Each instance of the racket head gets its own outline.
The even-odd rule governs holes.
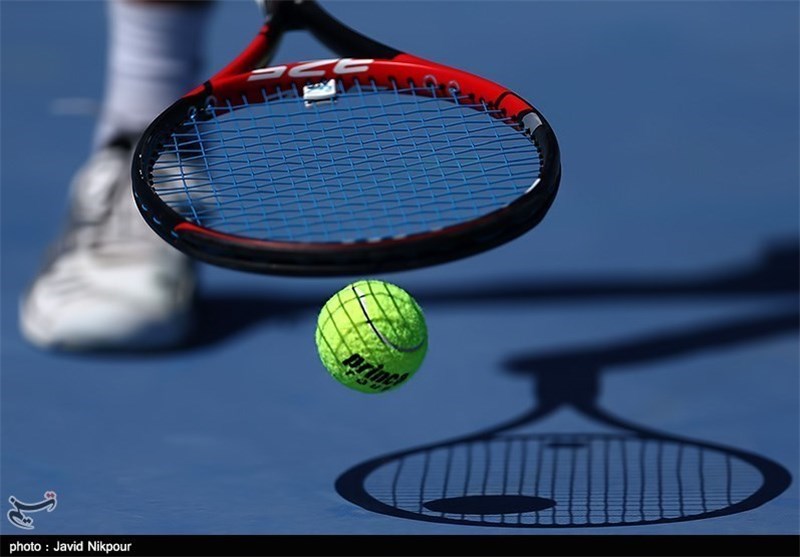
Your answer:
[[[392,58],[347,58],[296,63],[244,70],[264,57],[279,37],[274,18],[242,56],[210,81],[171,106],[149,126],[136,149],[132,173],[135,199],[144,218],[163,239],[200,260],[241,270],[292,275],[341,275],[403,270],[457,259],[495,247],[524,233],[540,222],[554,200],[560,179],[560,155],[555,135],[542,114],[519,96],[487,80],[378,45],[375,54]],[[310,101],[308,86],[331,89],[324,100]]]
[[[759,507],[787,489],[791,477],[783,467],[757,455],[721,446],[675,438],[619,433],[508,433],[432,445],[368,461],[345,472],[335,484],[340,495],[366,510],[396,517],[431,522],[492,527],[523,528],[589,528],[673,523],[730,515]]]

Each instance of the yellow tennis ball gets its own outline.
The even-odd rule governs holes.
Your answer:
[[[407,292],[392,284],[375,280],[362,280],[349,285],[330,298],[320,312],[316,332],[316,343],[321,361],[335,379],[349,387],[365,393],[384,392],[402,385],[419,369],[427,350],[427,328],[421,308]]]

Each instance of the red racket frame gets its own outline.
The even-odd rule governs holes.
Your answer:
[[[137,147],[133,169],[134,194],[144,218],[163,239],[193,256],[212,263],[241,270],[274,274],[307,275],[347,275],[400,270],[430,265],[460,258],[500,245],[522,234],[540,222],[552,203],[560,181],[560,155],[555,135],[542,114],[515,93],[495,83],[472,74],[395,50],[353,31],[331,17],[313,1],[300,2],[278,2],[272,15],[241,54],[213,77],[175,103],[151,124]],[[510,120],[538,146],[540,157],[540,177],[534,187],[507,206],[470,221],[436,230],[399,237],[372,239],[352,243],[275,241],[243,237],[203,227],[185,219],[165,204],[151,186],[150,175],[159,150],[170,131],[183,120],[190,111],[202,111],[211,101],[217,104],[217,115],[228,103],[233,108],[241,104],[263,102],[264,95],[337,78],[347,88],[355,84],[383,86],[417,86],[416,93],[448,99],[454,91]],[[285,30],[307,29],[330,48],[346,58],[266,66]]]

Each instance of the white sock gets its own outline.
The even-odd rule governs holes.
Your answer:
[[[139,134],[164,109],[199,83],[203,60],[202,43],[211,3],[207,2],[167,3],[114,0],[109,3],[109,43],[106,84],[102,110],[95,131],[94,148],[101,147],[120,134]]]

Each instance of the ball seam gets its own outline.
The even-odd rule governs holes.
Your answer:
[[[351,286],[367,323],[379,339],[382,342],[389,347],[404,353],[412,353],[417,351],[424,345],[425,341],[424,339],[419,343],[412,347],[404,347],[397,345],[387,338],[377,327],[370,317],[365,304],[362,300],[362,297],[367,295],[361,293],[356,286]]]

